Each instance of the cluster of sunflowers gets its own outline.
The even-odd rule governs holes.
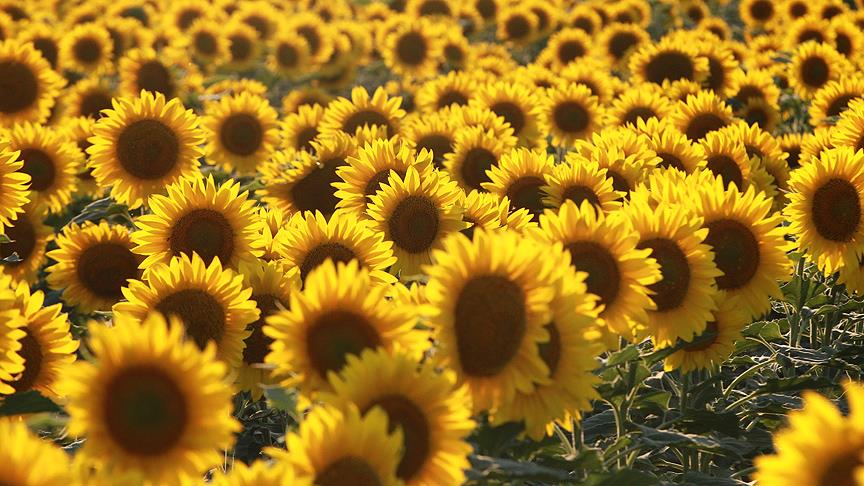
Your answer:
[[[417,0],[363,3],[344,0],[0,0],[0,323],[0,402],[34,392],[57,402],[68,416],[68,436],[78,438],[73,457],[29,432],[21,420],[0,418],[0,468],[13,484],[186,484],[207,478],[217,484],[444,485],[464,483],[472,447],[467,437],[480,426],[518,422],[532,440],[571,432],[597,399],[601,358],[634,341],[665,351],[664,371],[682,373],[717,368],[730,356],[746,325],[770,313],[784,282],[809,264],[851,294],[864,293],[864,76],[864,12],[839,0],[743,0],[735,2],[616,0]],[[814,394],[777,440],[779,454],[757,459],[759,484],[862,484],[864,388],[848,384],[854,413],[845,419],[825,398]],[[224,459],[242,428],[235,416],[236,397],[256,401],[276,390],[296,392],[299,426],[250,466]],[[810,458],[824,453],[801,433],[815,426],[844,448],[843,464]]]

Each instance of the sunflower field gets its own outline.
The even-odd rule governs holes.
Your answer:
[[[0,486],[169,485],[432,486],[531,485],[864,486],[864,0],[0,0]]]

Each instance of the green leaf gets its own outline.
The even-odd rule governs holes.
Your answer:
[[[622,349],[611,354],[606,361],[605,366],[607,368],[613,367],[623,363],[625,363],[636,360],[640,357],[639,349],[636,345],[632,344]]]
[[[32,390],[27,392],[17,393],[6,397],[0,404],[0,416],[6,416],[41,413],[47,412],[54,413],[59,413],[63,411],[57,404],[42,395],[38,391]]]
[[[480,455],[471,455],[470,460],[473,468],[467,472],[469,479],[477,480],[482,479],[505,479],[509,481],[543,481],[558,484],[572,480],[569,471],[542,466],[534,463]]]
[[[747,326],[741,333],[746,337],[761,337],[767,341],[778,340],[782,340],[783,336],[781,332],[779,323],[775,321],[758,321]]]
[[[281,410],[286,412],[293,416],[297,411],[297,396],[296,391],[286,389],[282,387],[272,387],[264,389],[264,394],[267,400],[269,407]]]
[[[734,437],[739,437],[743,431],[740,426],[738,416],[734,413],[725,413],[706,410],[688,410],[687,413],[676,422],[676,427],[687,433],[698,434],[705,434],[711,432],[717,432]]]
[[[4,234],[0,234],[0,244],[7,244],[12,242],[12,241],[8,236]]]

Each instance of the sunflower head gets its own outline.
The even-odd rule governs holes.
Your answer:
[[[66,84],[63,79],[51,69],[49,64],[33,46],[33,44],[11,40],[0,41],[0,79],[4,80],[3,88],[0,92],[0,126],[8,126],[22,121],[43,122],[47,119],[61,88]]]
[[[265,98],[247,93],[242,93],[237,95],[221,97],[218,103],[212,103],[207,106],[207,114],[202,120],[202,125],[208,143],[205,148],[209,162],[219,164],[229,170],[235,170],[240,173],[253,173],[259,163],[266,159],[276,144],[278,135],[277,114]]]

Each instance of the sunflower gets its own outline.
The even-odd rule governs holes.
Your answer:
[[[525,66],[521,66],[510,72],[506,79],[509,81],[518,82],[541,90],[545,90],[563,84],[561,75],[557,72],[537,62]]]
[[[742,0],[739,4],[739,13],[740,17],[744,22],[747,27],[752,28],[766,27],[776,20],[780,13],[775,7],[775,2],[772,0]]]
[[[744,145],[740,139],[722,130],[718,130],[707,134],[700,142],[705,158],[705,163],[704,167],[723,180],[724,185],[728,186],[733,183],[741,190],[749,186],[751,167],[750,159]]]
[[[560,70],[571,63],[578,61],[591,54],[593,42],[591,36],[580,29],[576,28],[565,28],[554,34],[549,40],[546,46],[537,57],[537,61],[542,64],[546,65],[555,70]]]
[[[377,125],[385,128],[388,136],[399,134],[400,121],[407,114],[400,107],[402,99],[398,97],[388,97],[383,88],[378,88],[371,97],[365,88],[358,86],[351,89],[351,99],[341,98],[329,103],[319,126],[320,133],[335,132],[343,132],[350,136],[354,136],[362,127]]]
[[[591,409],[590,400],[600,397],[593,388],[600,380],[590,372],[598,365],[594,357],[602,353],[597,326],[596,296],[586,293],[585,273],[578,273],[567,265],[565,259],[562,263],[569,269],[553,286],[554,293],[550,303],[551,311],[550,321],[544,326],[550,335],[549,341],[537,345],[538,352],[548,370],[549,383],[537,385],[531,393],[517,392],[512,402],[505,403],[494,413],[493,422],[498,423],[524,421],[526,435],[538,441],[543,439],[544,435],[552,435],[556,423],[566,430],[572,431],[572,420],[580,418],[581,412]]]
[[[606,119],[603,124],[610,126],[624,126],[628,124],[636,125],[639,120],[647,120],[652,117],[662,120],[670,114],[674,108],[671,100],[666,97],[662,89],[651,83],[645,83],[636,85],[619,97],[612,101],[606,112]]]
[[[270,53],[268,57],[268,66],[273,71],[289,78],[298,76],[305,73],[309,68],[311,54],[309,44],[302,36],[297,36],[285,31],[279,30],[271,41],[271,46]]]
[[[314,484],[320,486],[341,486],[345,484],[395,486],[403,484],[396,476],[397,465],[400,461],[403,435],[399,430],[389,432],[387,413],[380,408],[374,408],[363,415],[352,405],[343,411],[329,406],[315,408],[306,416],[296,432],[289,433],[286,438],[287,452],[276,449],[269,451],[279,460],[291,464],[295,475],[294,484]]]
[[[849,73],[853,70],[848,60],[840,54],[831,46],[810,41],[799,46],[792,54],[791,62],[788,66],[790,85],[799,96],[807,100],[812,99],[816,92],[830,81],[839,79],[845,73]]]
[[[757,317],[770,309],[769,297],[780,298],[781,294],[778,282],[789,278],[791,269],[786,252],[789,245],[784,241],[785,229],[780,227],[781,215],[770,212],[772,201],[751,187],[742,193],[737,186],[731,185],[727,188],[719,177],[699,184],[696,191],[696,211],[703,219],[703,226],[709,230],[705,243],[712,248],[716,265],[724,274],[716,279],[717,287],[728,295],[739,297],[739,305],[750,317]]]
[[[211,174],[207,179],[201,178],[191,181],[181,181],[167,187],[167,195],[154,195],[147,201],[152,213],[140,216],[134,221],[137,229],[132,235],[132,240],[136,245],[133,251],[137,254],[146,256],[140,267],[148,269],[157,264],[166,264],[175,256],[196,254],[208,265],[216,258],[227,267],[242,271],[263,254],[263,245],[258,237],[263,224],[254,208],[255,202],[248,198],[248,192],[240,192],[240,182],[231,179],[220,185],[216,184]]]
[[[360,149],[356,155],[347,158],[347,165],[339,168],[336,174],[340,180],[332,184],[338,191],[334,194],[339,198],[338,207],[357,215],[364,215],[371,198],[387,183],[392,171],[404,179],[409,168],[413,166],[424,179],[432,170],[432,153],[423,150],[415,154],[407,144],[398,144],[392,140],[376,140]]]
[[[541,129],[542,112],[539,106],[541,101],[535,93],[523,84],[500,81],[488,84],[478,92],[475,98],[470,103],[479,108],[487,108],[503,118],[512,128],[521,145],[530,146],[540,143],[543,133]]]
[[[114,328],[90,326],[89,347],[98,362],[82,361],[64,372],[60,387],[68,397],[69,433],[89,438],[79,452],[87,463],[99,464],[100,469],[119,475],[132,474],[140,481],[165,484],[192,481],[207,469],[222,462],[220,450],[228,448],[240,426],[231,416],[231,387],[224,384],[225,365],[215,359],[215,347],[211,344],[202,351],[192,342],[184,339],[184,327],[174,320],[168,325],[158,313],[153,313],[142,323],[118,315]]]
[[[781,149],[786,154],[786,162],[790,170],[800,167],[800,159],[802,152],[802,144],[803,138],[801,134],[797,133],[788,133],[776,139]]]
[[[504,43],[520,46],[526,45],[535,39],[538,33],[538,16],[526,5],[513,4],[502,9],[497,18],[497,24],[496,37]]]
[[[525,208],[531,213],[535,222],[545,209],[544,194],[541,189],[546,183],[546,177],[552,174],[555,159],[550,155],[522,148],[518,148],[502,155],[498,165],[492,167],[488,172],[490,181],[482,184],[484,189],[501,197],[507,196],[511,203],[511,210]]]
[[[234,369],[242,362],[243,341],[250,334],[245,328],[260,316],[254,300],[250,299],[252,289],[244,285],[242,276],[228,269],[224,269],[217,258],[208,265],[195,253],[190,257],[185,254],[172,258],[168,264],[156,264],[150,268],[147,282],[133,280],[122,291],[128,301],[120,302],[113,307],[114,314],[128,316],[135,319],[143,319],[152,309],[166,315],[178,315],[183,322],[188,337],[204,350],[211,341],[215,343],[218,357]]]
[[[73,483],[69,457],[64,450],[30,432],[26,423],[22,421],[0,421],[0,452],[0,468],[5,471],[5,481],[16,484],[38,486],[61,486]]]
[[[574,152],[570,152],[563,163],[555,166],[550,173],[545,174],[545,185],[539,189],[544,195],[543,202],[547,207],[558,208],[566,201],[572,201],[579,207],[584,200],[590,202],[593,206],[607,213],[620,208],[623,193],[613,189],[613,183],[611,178],[607,177],[607,169],[599,167],[596,162]]]
[[[362,220],[358,221],[354,215],[346,212],[338,212],[327,219],[319,212],[296,213],[289,222],[285,231],[281,232],[280,245],[280,254],[289,267],[298,267],[301,281],[305,281],[310,272],[327,260],[346,263],[352,260],[357,260],[361,268],[368,269],[372,280],[391,283],[396,279],[387,273],[387,268],[396,262],[390,241],[384,241],[384,235],[371,229],[368,221]]]
[[[831,125],[834,118],[840,116],[849,106],[852,101],[864,98],[864,80],[856,76],[844,76],[838,79],[830,81],[816,92],[809,108],[809,120],[812,126],[824,126]]]
[[[373,409],[379,408],[386,412],[390,430],[401,429],[403,440],[401,459],[396,467],[396,475],[408,485],[443,484],[461,484],[465,479],[464,471],[470,467],[467,457],[472,447],[464,440],[475,426],[471,418],[470,398],[465,387],[456,387],[454,373],[446,371],[439,374],[430,363],[418,367],[416,358],[397,351],[392,354],[382,349],[375,350],[367,349],[359,356],[349,355],[340,374],[330,374],[331,393],[321,393],[322,401],[344,409],[354,404],[364,414]]]
[[[275,367],[275,372],[283,378],[282,383],[287,386],[299,385],[304,398],[312,398],[316,392],[328,389],[327,378],[330,372],[339,372],[345,365],[347,356],[380,346],[389,350],[399,347],[418,359],[428,346],[426,333],[414,328],[416,317],[413,307],[399,306],[385,300],[391,290],[390,286],[373,280],[368,270],[360,267],[359,262],[337,263],[327,259],[306,277],[302,292],[292,294],[290,308],[269,316],[263,332],[273,339],[270,352],[264,361]]]
[[[73,117],[65,119],[59,129],[59,130],[68,141],[74,143],[80,152],[80,157],[85,161],[79,168],[79,172],[76,174],[77,184],[73,197],[82,196],[97,199],[103,195],[104,189],[98,186],[95,179],[92,175],[92,170],[87,164],[86,149],[91,145],[88,139],[93,136],[93,131],[96,122],[93,119],[84,117]]]
[[[778,142],[772,135],[755,124],[749,125],[743,122],[739,122],[720,131],[734,139],[740,140],[744,145],[752,167],[751,171],[760,168],[764,169],[772,179],[771,183],[778,191],[775,202],[775,207],[778,208],[786,205],[785,193],[788,192],[789,170],[785,155]]]
[[[116,201],[134,208],[142,205],[148,196],[164,191],[165,187],[180,180],[199,177],[198,159],[203,153],[199,147],[204,141],[197,119],[191,110],[185,110],[179,99],[166,100],[163,94],[142,91],[139,97],[114,99],[112,110],[107,110],[94,128],[94,136],[89,140],[93,145],[87,149],[93,174],[100,186],[111,188],[111,195]]]
[[[831,21],[831,26],[834,36],[834,45],[836,50],[850,60],[856,60],[860,58],[864,49],[864,35],[858,26],[850,20],[842,17],[839,17]]]
[[[229,42],[222,31],[222,27],[215,20],[203,18],[195,21],[189,28],[186,34],[186,40],[190,54],[197,58],[202,66],[206,67],[218,65],[226,60],[229,54]]]
[[[238,3],[238,7],[231,15],[233,21],[241,22],[255,29],[261,42],[266,42],[270,40],[278,29],[276,18],[283,13],[269,2],[263,1],[254,1],[250,2],[242,2]]]
[[[475,58],[475,54],[470,42],[466,36],[470,34],[469,28],[466,28],[461,31],[454,29],[448,29],[442,32],[442,51],[444,59],[449,66],[458,69],[464,69],[472,66]],[[473,14],[473,12],[469,10],[463,10],[463,13]],[[462,19],[464,23],[466,20],[471,21],[467,19]],[[472,25],[466,23],[462,25]]]
[[[0,43],[0,96],[0,127],[27,121],[41,123],[48,119],[51,110],[59,93],[65,82],[59,75],[52,70],[49,64],[30,43],[7,40]]]
[[[682,205],[663,205],[654,209],[646,202],[633,200],[623,212],[639,236],[638,249],[650,249],[650,256],[659,263],[662,279],[648,287],[656,308],[648,312],[647,331],[656,347],[660,348],[674,345],[678,339],[688,341],[705,330],[706,323],[710,321],[716,308],[715,297],[717,290],[714,284],[715,278],[721,275],[713,260],[714,256],[710,248],[704,242],[709,230],[700,227],[702,222],[693,216],[692,209]]]
[[[207,141],[205,152],[210,163],[222,165],[228,171],[233,170],[243,174],[254,173],[258,164],[267,158],[278,141],[277,111],[272,108],[264,97],[242,92],[238,95],[222,97],[218,102],[207,104],[207,114],[200,120]]]
[[[580,140],[576,146],[576,152],[586,158],[596,163],[602,168],[607,169],[607,177],[612,179],[614,190],[623,192],[625,195],[635,188],[637,184],[645,178],[661,160],[654,151],[647,146],[642,135],[638,132],[629,128],[608,128],[600,132],[593,134],[590,140]]]
[[[113,46],[110,35],[103,27],[92,24],[78,25],[65,35],[61,41],[59,58],[61,67],[67,70],[94,75],[109,73],[114,69],[112,58]]]
[[[12,126],[3,134],[8,140],[7,151],[18,151],[18,161],[24,163],[19,172],[30,176],[29,197],[37,209],[46,209],[50,212],[56,213],[62,211],[71,200],[76,181],[75,176],[82,161],[83,154],[58,131],[48,127],[24,122]]]
[[[571,201],[565,201],[556,213],[549,210],[539,217],[540,228],[529,230],[533,237],[546,242],[563,245],[571,257],[571,265],[579,271],[586,272],[588,292],[599,297],[600,315],[609,330],[604,330],[604,340],[609,348],[618,344],[617,334],[629,340],[637,333],[641,333],[648,321],[647,311],[657,309],[649,294],[648,286],[658,283],[661,279],[660,268],[654,259],[650,257],[652,250],[647,248],[638,249],[639,235],[621,215],[616,213],[609,216],[595,210],[589,202],[583,201],[580,207]]]
[[[314,13],[301,11],[292,15],[290,19],[281,29],[290,32],[306,41],[310,50],[311,62],[314,64],[323,64],[330,58],[333,51],[334,36],[330,26]]]
[[[616,82],[617,78],[608,73],[608,67],[598,61],[588,58],[578,63],[573,63],[565,67],[558,75],[561,78],[572,83],[578,83],[586,86],[590,89],[592,94],[598,98],[603,105],[611,103],[616,96]],[[627,92],[627,86],[625,85],[622,91]]]
[[[564,24],[582,30],[588,34],[594,36],[601,28],[604,22],[595,10],[589,4],[577,4],[569,8],[565,14]]]
[[[280,486],[286,484],[301,486],[310,486],[311,483],[297,481],[294,477],[293,468],[285,461],[278,461],[271,463],[264,460],[256,460],[249,466],[239,460],[235,460],[231,465],[229,470],[222,474],[214,474],[212,481],[213,486]]]
[[[732,99],[739,103],[746,103],[749,99],[754,98],[762,99],[774,105],[779,100],[780,90],[775,83],[771,72],[767,70],[754,70],[744,71],[740,69],[733,72],[731,78],[729,91]]]
[[[813,131],[803,135],[800,146],[801,152],[799,159],[800,165],[805,165],[814,159],[820,157],[823,151],[846,146],[858,150],[859,136],[861,145],[864,148],[864,136],[861,136],[855,127],[858,116],[854,114],[855,110],[854,104],[841,118],[839,123],[843,127],[842,131],[834,127],[816,127]]]
[[[230,78],[215,82],[206,88],[203,94],[215,98],[220,98],[224,96],[235,96],[245,92],[252,95],[267,96],[268,89],[266,85],[257,80],[249,78],[240,78],[236,79]]]
[[[641,124],[636,128],[643,128],[646,136],[646,145],[657,154],[661,161],[657,163],[657,168],[673,168],[686,173],[693,173],[706,158],[701,143],[695,143],[669,124]]]
[[[637,83],[651,83],[666,87],[680,80],[699,82],[705,81],[709,73],[709,67],[707,59],[699,54],[697,50],[690,44],[680,42],[676,39],[668,37],[655,44],[647,44],[640,47],[629,59],[629,69]]]
[[[764,130],[770,132],[775,130],[777,126],[781,121],[781,115],[779,107],[764,100],[759,98],[751,98],[740,108],[735,111],[735,115],[750,125],[755,125]]]
[[[725,20],[719,17],[713,16],[704,18],[697,26],[697,30],[708,32],[712,34],[722,41],[728,41],[732,39],[732,33],[730,27]]]
[[[17,39],[23,42],[27,42],[32,43],[35,48],[50,65],[52,69],[57,70],[59,59],[60,45],[62,41],[63,35],[55,30],[52,25],[42,22],[32,22],[24,25],[21,31],[17,34]],[[3,36],[4,26],[8,25],[2,20],[4,15],[0,14],[0,41],[12,38],[16,36],[10,35]]]
[[[514,136],[514,130],[504,118],[488,108],[476,106],[469,106],[451,105],[438,111],[439,115],[445,118],[452,118],[455,123],[467,127],[478,127],[482,128],[484,133],[491,131],[491,135],[499,139],[508,141],[508,145],[515,147],[518,141]]]
[[[551,135],[552,144],[556,146],[572,146],[576,140],[585,138],[600,128],[604,113],[598,99],[593,95],[588,87],[578,84],[567,84],[550,88],[547,92],[541,110],[541,123],[547,129],[543,131]]]
[[[7,243],[0,243],[0,260],[4,260],[0,268],[0,273],[10,276],[17,280],[35,283],[40,269],[45,259],[45,253],[47,245],[53,238],[53,229],[49,226],[43,224],[44,212],[35,209],[32,204],[27,204],[22,213],[16,215],[4,228],[4,234],[11,241]]]
[[[444,168],[444,161],[447,155],[454,152],[456,133],[460,128],[457,121],[438,112],[435,112],[427,115],[410,117],[403,126],[403,140],[414,147],[415,153],[419,156],[420,152],[425,150],[431,154],[434,166],[439,169]]]
[[[236,71],[242,71],[251,68],[255,61],[260,54],[261,47],[256,30],[246,24],[234,21],[224,27],[224,35],[228,39],[229,43],[228,57],[226,66]]]
[[[298,151],[303,150],[312,153],[314,149],[312,142],[317,139],[319,133],[318,126],[324,114],[324,107],[319,104],[313,104],[311,105],[300,105],[296,111],[287,114],[281,123],[281,131],[282,145],[285,149]]]
[[[112,108],[111,100],[116,95],[114,90],[105,78],[97,77],[92,77],[83,79],[70,87],[64,95],[62,104],[64,115],[70,117],[86,117],[97,119],[102,116],[102,111]]]
[[[609,65],[620,67],[626,66],[627,61],[632,53],[641,46],[651,42],[650,36],[646,30],[638,26],[630,24],[617,24],[612,24],[605,28],[599,33],[594,45],[597,49],[598,55],[602,56]]]
[[[783,7],[783,14],[790,20],[799,19],[806,16],[811,13],[811,3],[806,0],[785,0]]]
[[[283,309],[289,308],[291,295],[299,290],[298,273],[295,269],[287,266],[280,262],[273,261],[259,263],[244,276],[252,290],[251,300],[255,302],[260,312],[259,318],[247,326],[250,335],[244,339],[243,361],[237,372],[237,386],[239,390],[249,390],[254,400],[260,399],[266,387],[276,384],[279,380],[263,363],[266,355],[270,352],[272,339],[264,334],[263,327],[268,317]]]
[[[687,373],[694,370],[716,368],[730,356],[735,348],[736,342],[742,338],[741,331],[750,321],[747,314],[738,307],[736,299],[723,296],[719,293],[715,299],[719,302],[711,312],[711,316],[705,327],[704,331],[690,340],[679,350],[668,356],[664,362],[664,371],[671,371],[677,369],[683,373]]]
[[[97,224],[88,222],[80,226],[73,223],[65,227],[56,240],[57,248],[46,255],[57,263],[48,267],[47,280],[52,289],[62,290],[63,299],[69,306],[74,306],[82,313],[110,310],[113,305],[123,298],[121,288],[127,285],[128,280],[141,278],[141,273],[137,268],[143,259],[132,253],[132,242],[128,230],[121,226],[111,226],[104,222]]]
[[[864,225],[862,221],[861,201],[864,196],[864,153],[845,147],[826,151],[816,160],[793,173],[790,182],[790,202],[785,210],[787,219],[790,223],[789,232],[797,236],[797,247],[811,257],[826,274],[831,274],[844,265],[857,266],[858,261],[856,254],[864,240]]]
[[[702,91],[695,95],[688,95],[685,102],[679,103],[675,110],[670,116],[670,120],[673,124],[677,128],[691,140],[696,141],[705,137],[709,133],[724,127],[732,123],[733,117],[731,109],[719,96],[712,91]]]
[[[393,252],[397,259],[390,271],[401,273],[403,278],[420,273],[420,265],[429,263],[431,250],[440,247],[444,238],[449,234],[461,230],[467,226],[462,220],[463,209],[459,204],[462,193],[455,181],[451,181],[446,174],[432,171],[422,175],[414,166],[407,168],[404,177],[391,171],[385,184],[373,195],[369,197],[371,201],[366,212],[374,222],[372,228],[383,233],[386,240],[393,242]]]
[[[407,78],[427,78],[435,75],[439,65],[443,60],[443,47],[442,42],[443,34],[441,25],[425,18],[407,19],[398,17],[394,17],[391,21],[396,23],[387,36],[382,47],[384,62],[393,73]]]
[[[502,213],[506,215],[509,211],[509,201],[506,197],[502,198],[489,193],[472,190],[466,195],[461,204],[464,208],[463,221],[471,225],[460,232],[472,240],[474,231],[479,228],[486,230],[495,230],[504,227],[505,222],[501,216],[502,212],[501,207],[506,204]]]
[[[19,214],[23,213],[25,205],[30,201],[29,191],[31,180],[30,174],[23,171],[24,163],[20,158],[20,152],[14,149],[6,139],[0,138],[0,233],[2,233],[5,226],[12,224]]]
[[[57,382],[75,360],[79,343],[73,339],[70,333],[70,324],[65,313],[61,312],[62,304],[45,305],[45,296],[42,291],[31,292],[28,283],[21,281],[15,287],[15,305],[19,310],[24,321],[22,328],[25,334],[20,340],[21,347],[17,352],[24,360],[24,369],[5,384],[10,386],[18,393],[36,390],[48,397],[58,398]]]
[[[804,409],[789,412],[788,418],[789,426],[774,435],[774,454],[755,457],[754,462],[756,470],[752,477],[762,486],[778,486],[792,484],[832,485],[857,485],[864,482],[864,471],[862,457],[864,453],[864,435],[861,428],[861,423],[864,404],[864,390],[860,384],[845,382],[844,386],[850,409],[849,416],[844,416],[830,400],[813,391],[803,391]]]
[[[163,94],[167,100],[180,97],[185,93],[187,85],[196,83],[197,72],[193,70],[193,64],[187,62],[183,65],[186,70],[185,76],[181,76],[174,72],[175,68],[174,56],[170,54],[159,53],[149,48],[136,48],[128,52],[119,62],[119,92],[128,97],[133,97],[143,90],[156,94]]]
[[[430,113],[455,104],[464,106],[468,104],[475,94],[478,87],[478,80],[476,75],[460,71],[452,71],[444,75],[438,76],[427,81],[419,86],[415,94],[414,101],[420,112]]]
[[[834,44],[833,31],[829,21],[811,16],[799,19],[792,22],[787,27],[788,31],[785,35],[785,39],[784,44],[786,49],[793,50],[805,42],[812,41],[819,43]]]

